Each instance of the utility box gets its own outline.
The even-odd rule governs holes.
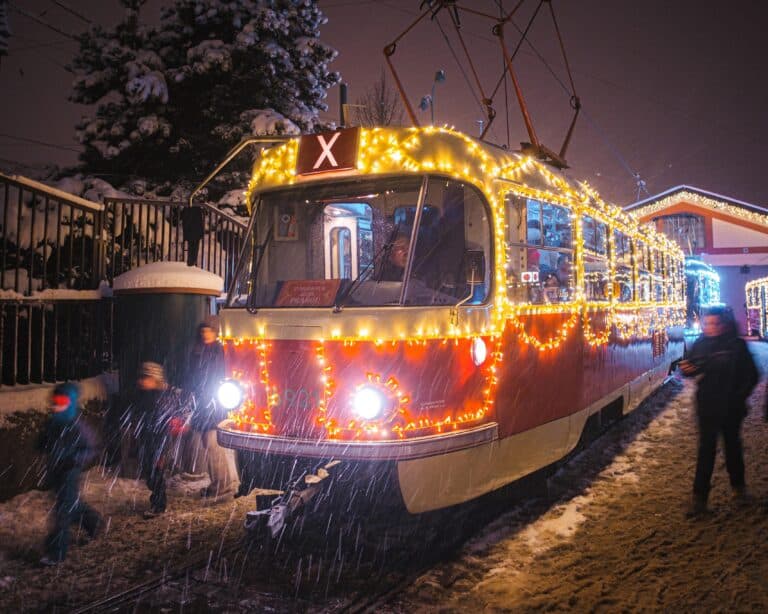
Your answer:
[[[186,358],[194,342],[197,326],[204,318],[214,312],[215,301],[222,293],[223,279],[215,274],[178,262],[157,262],[133,269],[115,278],[113,284],[115,307],[115,348],[119,372],[120,396],[133,389],[141,362],[151,361],[163,364],[168,382],[177,385],[181,382]]]

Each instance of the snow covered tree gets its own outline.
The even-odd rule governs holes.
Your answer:
[[[77,74],[72,100],[86,104],[97,104],[96,116],[82,120],[77,131],[86,149],[82,157],[86,171],[139,176],[157,181],[201,178],[235,142],[250,134],[296,134],[317,129],[319,112],[325,110],[326,90],[339,81],[338,75],[327,68],[337,53],[319,40],[319,27],[326,21],[314,0],[176,0],[162,11],[160,26],[150,30],[139,25],[138,12],[145,0],[120,0],[126,10],[126,18],[110,33],[98,27],[80,37],[80,50],[72,65]]]
[[[167,121],[160,120],[168,100],[168,92],[163,73],[164,67],[160,58],[151,48],[151,32],[139,24],[139,10],[146,0],[119,0],[125,11],[124,19],[111,31],[98,26],[79,36],[80,49],[71,64],[76,76],[73,84],[72,101],[89,105],[97,104],[95,117],[85,116],[76,127],[78,139],[86,146],[81,159],[87,169],[100,172],[116,172],[123,175],[140,173],[140,157],[148,155],[170,135],[170,127]]]

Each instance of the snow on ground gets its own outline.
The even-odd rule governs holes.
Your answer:
[[[184,474],[172,477],[168,484],[169,505],[167,514],[151,520],[144,520],[141,513],[149,507],[149,492],[142,481],[119,477],[97,466],[84,475],[83,498],[103,515],[106,522],[104,533],[96,540],[88,540],[75,527],[69,555],[64,563],[54,568],[40,568],[36,563],[43,553],[42,546],[47,531],[48,513],[54,503],[50,493],[34,490],[20,495],[0,505],[0,611],[50,611],[88,602],[146,580],[149,576],[199,553],[203,549],[216,549],[223,540],[241,534],[244,515],[253,505],[253,501],[229,500],[215,504],[207,503],[199,497],[200,489],[209,484],[207,477]]]
[[[544,500],[532,500],[501,516],[467,544],[459,557],[424,574],[389,607],[393,611],[511,611],[566,610],[584,611],[629,610],[764,610],[768,603],[768,515],[764,506],[768,496],[768,425],[763,422],[765,379],[751,399],[752,408],[744,429],[747,482],[756,499],[749,505],[739,505],[732,499],[722,456],[718,457],[710,503],[713,513],[694,521],[685,518],[684,510],[690,499],[695,461],[696,432],[693,409],[694,381],[673,382],[627,419],[614,427],[550,478],[550,495]],[[764,372],[768,372],[768,343],[750,345]]]

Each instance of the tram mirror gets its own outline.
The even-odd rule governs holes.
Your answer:
[[[484,252],[480,250],[465,250],[463,261],[464,276],[467,283],[474,284],[480,284],[484,283],[485,275],[485,261]]]

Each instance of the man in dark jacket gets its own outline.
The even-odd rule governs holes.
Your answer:
[[[220,500],[234,493],[238,485],[234,470],[234,461],[230,462],[224,450],[218,445],[216,431],[217,424],[227,416],[220,409],[215,398],[218,387],[225,375],[224,351],[221,344],[217,339],[217,325],[212,317],[200,323],[197,330],[198,336],[190,354],[186,374],[186,389],[194,399],[191,421],[193,440],[203,451],[205,465],[211,481],[210,485],[201,492],[202,496]]]
[[[95,537],[102,524],[101,516],[82,500],[80,493],[81,472],[95,457],[94,435],[78,414],[79,389],[73,382],[57,385],[53,392],[51,404],[51,415],[39,440],[39,451],[46,453],[45,476],[45,485],[55,493],[54,520],[52,529],[46,539],[46,554],[39,562],[45,566],[55,565],[65,559],[70,539],[70,525],[80,522],[90,537]]]
[[[694,494],[688,516],[695,516],[705,513],[715,461],[718,435],[723,434],[726,462],[731,485],[737,498],[746,500],[743,453],[741,438],[741,425],[747,413],[746,400],[757,382],[758,374],[754,361],[743,339],[738,337],[731,309],[720,307],[707,309],[702,318],[702,336],[693,345],[688,358],[680,363],[681,371],[688,376],[700,376],[696,396],[696,405],[699,434],[697,464],[693,490]]]

